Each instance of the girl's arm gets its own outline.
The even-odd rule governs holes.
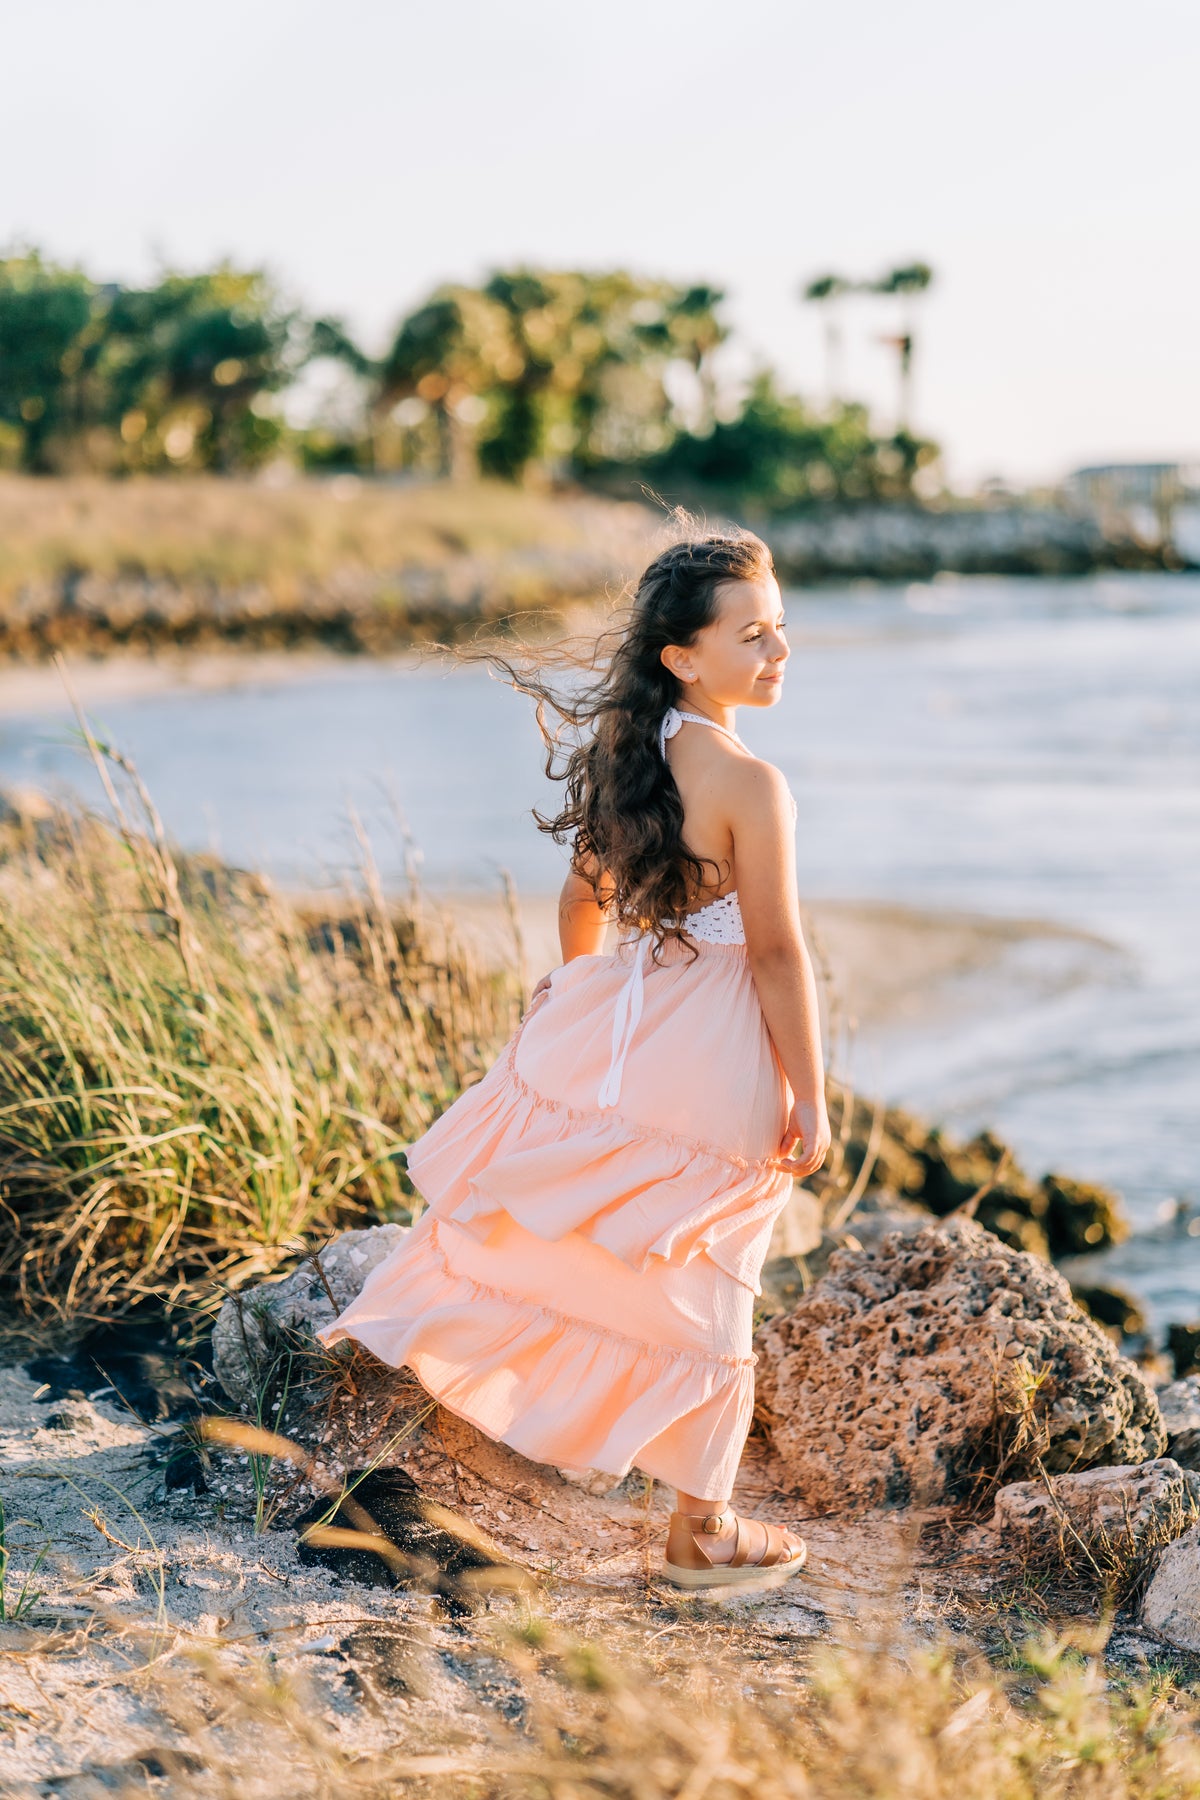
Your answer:
[[[591,884],[582,876],[570,871],[564,882],[559,901],[558,914],[560,944],[564,964],[582,955],[600,954],[603,950],[608,921],[604,908],[597,902]],[[542,976],[532,991],[530,1005],[550,984],[552,971]],[[601,893],[611,898],[612,879],[606,875],[601,884]]]
[[[766,1021],[796,1101],[823,1113],[825,1082],[817,986],[800,922],[795,859],[795,829],[790,792],[782,772],[769,763],[756,762],[738,765],[736,802],[729,822],[734,836],[736,879],[749,959]]]
[[[583,876],[570,871],[564,882],[559,901],[558,915],[560,944],[564,963],[583,955],[602,953],[609,920],[603,905],[597,902],[590,882]],[[611,880],[606,877],[600,886],[602,894],[611,889]]]

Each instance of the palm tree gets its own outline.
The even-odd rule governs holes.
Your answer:
[[[854,290],[857,284],[835,273],[826,273],[808,282],[800,291],[803,300],[820,306],[823,326],[825,361],[825,383],[828,403],[832,407],[841,399],[842,373],[841,359],[842,343],[840,312],[840,304],[846,295]]]
[[[902,301],[902,326],[900,332],[882,337],[881,341],[898,352],[899,386],[898,431],[905,434],[910,433],[912,417],[912,375],[914,344],[913,301],[928,290],[934,279],[934,270],[922,261],[896,267],[875,282],[864,284],[864,290],[882,296],[899,296]]]

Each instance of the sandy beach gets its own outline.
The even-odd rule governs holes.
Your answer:
[[[685,1599],[651,1579],[669,1497],[634,1473],[608,1496],[592,1495],[441,1414],[402,1456],[424,1493],[478,1527],[532,1580],[528,1591],[492,1597],[472,1618],[428,1593],[354,1582],[300,1559],[294,1529],[255,1530],[246,1456],[220,1457],[204,1492],[168,1483],[168,1457],[179,1447],[178,1428],[142,1422],[112,1397],[49,1401],[24,1370],[0,1370],[0,1440],[14,1569],[26,1570],[44,1545],[28,1611],[0,1631],[0,1791],[27,1800],[53,1792],[73,1799],[143,1790],[148,1771],[186,1777],[202,1766],[239,1783],[236,1792],[275,1795],[271,1757],[330,1766],[402,1750],[407,1759],[451,1758],[468,1772],[536,1706],[537,1690],[505,1656],[513,1633],[532,1617],[551,1630],[652,1651],[665,1680],[686,1674],[673,1633],[734,1634],[745,1658],[744,1695],[798,1694],[807,1646],[853,1642],[863,1629],[927,1633],[952,1601],[950,1583],[915,1552],[921,1523],[910,1516],[805,1523],[812,1563],[802,1582],[756,1594]],[[756,1441],[747,1456],[736,1498],[744,1508],[783,1519],[768,1451]],[[22,1584],[9,1573],[10,1609]]]

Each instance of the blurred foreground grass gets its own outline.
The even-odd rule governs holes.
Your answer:
[[[107,1680],[136,1694],[142,1747],[135,1755],[98,1757],[79,1772],[94,1785],[53,1790],[131,1796],[152,1790],[212,1800],[255,1800],[284,1793],[333,1800],[382,1800],[399,1794],[429,1800],[878,1800],[1191,1800],[1200,1789],[1200,1706],[1195,1692],[1166,1667],[1133,1675],[1108,1667],[1094,1630],[1041,1630],[991,1658],[964,1644],[907,1642],[899,1620],[886,1646],[800,1648],[698,1606],[654,1610],[628,1601],[594,1608],[603,1630],[582,1631],[547,1610],[499,1605],[486,1617],[455,1630],[451,1649],[438,1623],[411,1616],[357,1631],[344,1641],[371,1653],[347,1675],[339,1657],[290,1655],[198,1633],[136,1633],[112,1620],[126,1663]],[[20,1647],[26,1665],[56,1656],[53,1641],[29,1631]],[[447,1656],[456,1675],[453,1711],[440,1691]]]

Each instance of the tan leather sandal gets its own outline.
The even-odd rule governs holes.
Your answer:
[[[802,1540],[789,1544],[784,1529],[764,1521],[753,1521],[764,1529],[765,1541],[760,1554],[751,1561],[749,1551],[750,1537],[740,1516],[728,1509],[722,1512],[700,1516],[671,1512],[663,1572],[667,1579],[679,1587],[696,1588],[719,1585],[774,1584],[799,1571],[806,1561],[807,1547]],[[734,1550],[728,1562],[714,1562],[702,1543],[701,1534],[717,1535],[731,1517],[735,1526]]]

